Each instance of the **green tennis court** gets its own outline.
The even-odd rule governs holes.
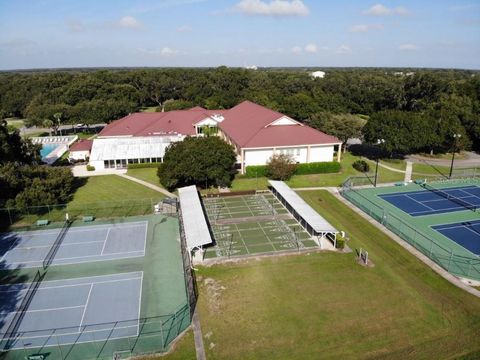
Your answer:
[[[29,356],[41,356],[53,359],[111,359],[115,356],[122,358],[138,355],[167,351],[170,344],[190,323],[191,311],[185,284],[184,266],[179,234],[179,218],[162,215],[150,215],[96,222],[92,224],[75,223],[67,230],[65,238],[49,267],[45,270],[37,257],[29,257],[29,266],[18,267],[12,266],[12,262],[1,271],[3,280],[0,289],[0,315],[2,347],[3,359],[25,359]],[[22,232],[17,244],[24,249],[15,256],[29,255],[27,248],[30,244],[51,245],[59,229],[50,228],[42,231]],[[141,251],[133,257],[109,256],[99,261],[98,256],[101,252],[90,252],[92,244],[104,248],[104,252],[124,254],[124,241],[141,245]],[[89,252],[82,261],[66,261],[64,255],[74,256],[66,250],[73,244],[78,247],[80,241]],[[118,237],[111,232],[118,231],[124,234]],[[44,275],[35,277],[39,271]]]
[[[406,204],[393,201],[391,199],[407,199],[418,206],[423,205],[417,200],[422,196],[430,199],[439,192],[429,191],[419,184],[412,183],[406,186],[399,186],[372,188],[345,186],[342,191],[344,197],[391,230],[399,236],[452,274],[462,277],[480,280],[480,258],[473,252],[471,247],[462,246],[472,241],[458,241],[459,234],[446,233],[442,229],[451,224],[473,223],[480,219],[480,213],[469,206],[461,207],[459,201],[451,201],[442,196],[433,200],[441,203],[442,207],[445,202],[455,211],[427,211],[420,215],[406,211]],[[467,179],[445,180],[435,182],[429,182],[429,188],[437,189],[443,193],[454,193],[462,189],[477,189],[480,185],[480,179],[475,178]]]

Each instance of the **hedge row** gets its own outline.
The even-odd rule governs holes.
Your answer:
[[[326,173],[338,173],[341,169],[341,164],[338,162],[315,162],[311,163],[305,163],[297,164],[295,175],[317,174]],[[267,177],[267,165],[257,165],[255,166],[247,166],[246,169],[245,177],[249,178],[262,177]]]
[[[267,175],[267,166],[265,165],[257,165],[253,166],[247,166],[246,169],[245,177],[250,178],[262,177],[266,177]]]
[[[162,163],[137,163],[133,164],[129,164],[127,165],[127,169],[132,169],[149,168],[156,168]]]
[[[341,164],[338,162],[315,162],[311,163],[307,163],[297,164],[297,166],[295,174],[298,175],[314,174],[329,173],[338,173],[341,169]]]

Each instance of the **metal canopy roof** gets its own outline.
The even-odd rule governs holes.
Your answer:
[[[210,233],[203,211],[196,187],[193,184],[192,186],[184,187],[178,189],[183,223],[187,246],[187,248],[191,249],[212,243],[212,239]]]
[[[327,221],[321,216],[311,207],[294,191],[287,185],[283,181],[279,181],[269,180],[270,185],[282,196],[285,200],[313,229],[315,231],[319,233],[338,233],[338,230],[336,229]]]

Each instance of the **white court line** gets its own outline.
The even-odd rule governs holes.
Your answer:
[[[405,195],[405,197],[406,197],[425,207],[431,210],[436,210],[432,208],[427,205],[424,204],[424,203],[417,200],[413,198],[408,195]]]
[[[138,227],[141,225],[148,225],[148,221],[140,221],[138,222],[134,222],[119,224],[106,224],[94,225],[82,227],[82,226],[70,228],[67,233],[75,233],[99,230],[103,230],[111,228],[121,228]],[[41,230],[9,232],[11,234],[16,234],[39,235],[54,235],[59,233],[61,229],[59,227],[58,229],[46,230]]]
[[[99,281],[79,283],[65,285],[61,285],[44,287],[41,287],[37,290],[39,291],[43,289],[57,288],[77,286],[82,286],[92,284],[97,284],[110,282],[125,281],[132,279],[140,279],[143,273],[143,272],[139,271],[134,272],[116,273],[115,274],[105,275],[90,276],[74,278],[58,280],[50,280],[43,283],[43,284],[48,283],[54,283],[58,282],[62,283],[67,282],[73,280],[81,280],[95,278],[109,278],[107,277],[114,278],[111,280]],[[32,283],[18,283],[16,284],[0,285],[0,292],[19,291],[17,290],[1,290],[2,287],[10,287],[21,284],[27,285]],[[128,275],[136,275],[130,278],[126,278],[116,279],[116,277],[123,276]],[[25,291],[28,289],[22,289]]]
[[[83,305],[78,305],[76,306],[70,306],[54,308],[41,309],[31,310],[27,310],[26,313],[42,312],[47,311],[53,311],[71,309],[78,308],[82,308],[85,306]],[[13,311],[9,313],[18,313],[18,311]]]
[[[450,230],[454,229],[465,228],[473,232],[478,236],[480,236],[480,234],[475,231],[476,230],[472,230],[469,228],[474,226],[462,225],[464,224],[459,224],[457,225],[450,226],[446,227],[443,227],[439,229],[434,228],[432,227],[433,229],[438,231],[445,230]],[[478,223],[474,224],[472,225],[478,225]]]
[[[141,275],[140,286],[140,290],[138,302],[139,302],[138,307],[138,313],[137,318],[140,319],[141,304],[143,287],[143,277],[144,273],[142,270]],[[140,330],[140,321],[137,321],[137,337],[139,336]]]
[[[85,315],[88,305],[91,294],[94,285],[93,282],[90,286],[89,292],[87,297],[86,302],[84,305],[84,309],[82,314],[81,321],[79,327],[79,333],[81,328],[84,320]]]
[[[110,230],[112,228],[109,228],[106,235],[104,240],[103,241],[103,245],[100,255],[103,255],[106,244],[108,239],[108,234],[109,236]]]
[[[89,258],[93,258],[98,257],[103,255],[96,254],[94,255],[87,255],[75,257],[72,257],[58,258],[55,260],[69,260],[74,259]],[[29,261],[26,261],[8,262],[8,265],[22,264],[35,263],[40,263],[44,260],[33,260]],[[125,254],[143,253],[143,251],[141,250],[138,250],[134,251],[124,252],[110,253],[102,256],[106,257],[110,255]],[[63,263],[57,265],[62,265],[75,264],[75,262],[71,263]],[[113,260],[119,259],[123,259],[121,258],[114,258]],[[95,261],[94,259],[92,262]],[[58,264],[53,264],[56,265]]]
[[[50,245],[38,246],[27,246],[29,247],[24,246],[16,247],[12,250],[8,250],[11,251],[26,249],[46,248],[51,248],[52,246],[52,244],[48,244]],[[68,246],[85,244],[98,243],[105,241],[103,240],[99,240],[97,241],[88,241],[84,242],[66,243],[62,243],[61,246]]]

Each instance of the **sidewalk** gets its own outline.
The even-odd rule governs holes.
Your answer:
[[[114,175],[119,175],[124,174],[128,171],[125,169],[120,170],[118,169],[107,169],[103,170],[87,171],[86,166],[87,165],[77,165],[72,167],[72,172],[75,177],[89,177],[93,176]]]
[[[128,175],[125,174],[127,173],[118,174],[117,172],[117,175],[140,184],[158,192],[162,193],[168,197],[173,197],[173,198],[177,197],[176,195],[160,187],[147,182]]]

